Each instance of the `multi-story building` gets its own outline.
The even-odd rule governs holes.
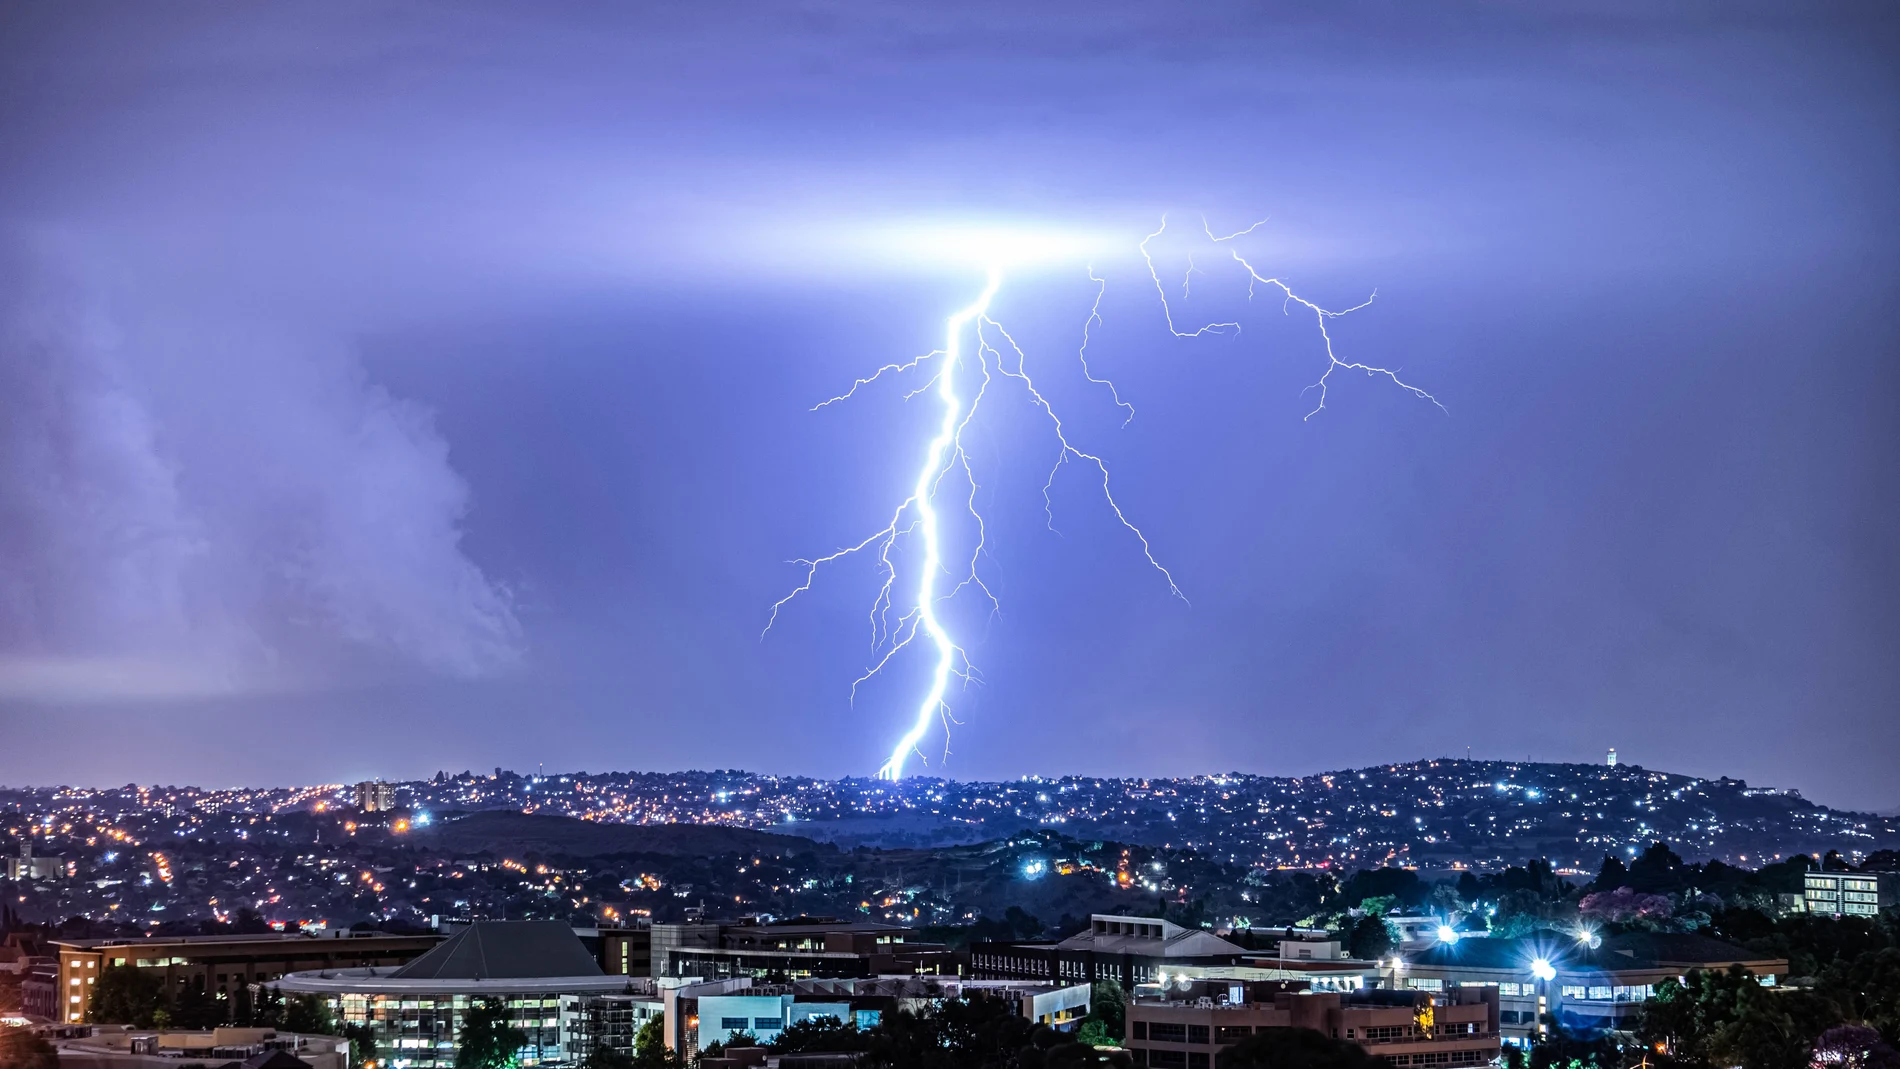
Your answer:
[[[396,785],[381,781],[366,781],[356,784],[354,790],[356,806],[362,812],[382,812],[396,808]]]
[[[6,878],[14,881],[59,879],[73,874],[74,866],[60,856],[34,856],[32,838],[22,835],[17,857],[6,859]]]
[[[1767,958],[1732,944],[1693,934],[1626,933],[1588,940],[1550,939],[1464,939],[1405,955],[1386,981],[1393,988],[1431,993],[1448,993],[1475,988],[1495,989],[1499,1002],[1500,1031],[1506,1042],[1521,1046],[1550,1031],[1553,1022],[1575,1030],[1625,1028],[1662,980],[1682,977],[1693,969],[1724,970],[1739,964],[1766,986],[1773,986],[1788,972],[1787,960]]]
[[[339,931],[316,934],[219,935],[154,938],[130,937],[49,941],[49,945],[58,955],[62,1011],[56,1019],[70,1023],[86,1021],[94,986],[104,968],[127,966],[160,974],[173,992],[201,984],[208,993],[232,1006],[238,989],[279,978],[294,971],[401,965],[428,951],[441,940],[434,934],[401,935]]]
[[[1038,980],[1051,983],[1089,983],[1099,980],[1114,980],[1130,990],[1139,984],[1152,982],[1163,972],[1186,966],[1232,965],[1255,954],[1208,931],[1184,928],[1162,919],[1113,915],[1092,915],[1089,928],[1057,943],[978,943],[971,950],[971,975],[980,978]]]
[[[417,959],[399,968],[348,968],[288,974],[270,985],[286,995],[314,995],[327,1000],[340,1023],[368,1025],[389,1069],[430,1069],[454,1065],[461,1025],[470,1006],[491,1000],[505,1006],[508,1023],[526,1033],[527,1043],[517,1056],[524,1067],[569,1061],[590,1034],[615,1024],[613,1013],[592,1014],[591,1001],[598,997],[652,995],[648,981],[604,973],[570,926],[558,921],[476,921]],[[613,1045],[631,1046],[629,1037]]]
[[[921,1012],[955,999],[991,998],[1009,1000],[1023,1018],[1060,1029],[1070,1028],[1089,1012],[1090,987],[1086,984],[1058,985],[1016,981],[975,981],[941,976],[925,975],[866,978],[810,979],[774,984],[743,977],[663,988],[667,1045],[690,1056],[713,1042],[729,1043],[735,1035],[748,1034],[767,1044],[778,1038],[782,1030],[807,1019],[828,1017],[866,1029],[877,1026],[884,1014],[901,1010]]]
[[[1395,1066],[1481,1066],[1499,1057],[1498,992],[1484,987],[1440,993],[1379,989],[1345,992],[1312,992],[1285,983],[1213,979],[1140,986],[1126,1008],[1127,1036],[1123,1044],[1133,1053],[1136,1064],[1151,1069],[1212,1069],[1217,1051],[1265,1028],[1310,1028],[1332,1038],[1351,1041]]]
[[[69,1023],[77,1018],[67,1018],[61,1008],[61,996],[60,971],[57,962],[49,959],[38,959],[25,966],[22,971],[20,984],[22,1012],[29,1018],[58,1023],[64,1021]]]
[[[569,1062],[582,1063],[594,1050],[603,1049],[631,1057],[640,1034],[653,1020],[664,1016],[664,1004],[648,978],[638,978],[630,982],[627,994],[599,994],[577,999],[578,1011],[572,1014],[573,1024],[564,1037]]]
[[[650,975],[656,978],[691,978],[715,980],[737,977],[785,980],[862,977],[901,974],[956,974],[956,956],[941,944],[914,941],[914,932],[901,926],[879,922],[804,917],[782,922],[719,922],[652,925],[650,937]]]
[[[1804,897],[1806,910],[1811,913],[1838,916],[1874,916],[1894,904],[1900,896],[1900,874],[1881,872],[1856,872],[1824,871],[1805,873]]]

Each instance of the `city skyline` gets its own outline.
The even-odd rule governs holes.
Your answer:
[[[909,663],[863,687],[872,570],[833,574],[758,638],[806,557],[876,528],[915,480],[932,410],[891,381],[814,412],[874,368],[929,352],[983,282],[983,268],[864,241],[924,224],[1088,234],[1088,260],[1040,265],[996,293],[997,311],[1078,442],[1101,453],[1169,581],[1161,581],[1087,479],[1065,474],[1044,514],[1047,420],[1016,396],[972,445],[998,611],[957,609],[981,683],[954,693],[955,734],[920,746],[926,776],[1294,774],[1461,754],[1595,763],[1610,746],[1644,767],[1779,786],[1848,810],[1892,812],[1900,701],[1895,420],[1895,319],[1895,29],[1875,6],[1395,12],[1349,16],[1125,7],[925,11],[601,12],[586,20],[479,3],[401,13],[287,7],[230,12],[22,7],[0,17],[0,138],[27,148],[0,162],[0,761],[0,782],[307,782],[541,762],[549,767],[730,768],[830,777],[875,773],[928,688]],[[1307,421],[1321,350],[1310,321],[1164,242],[1153,282],[1138,247],[1163,215],[1196,229],[1222,235],[1265,217],[1249,262],[1329,309],[1378,301],[1329,325],[1343,357],[1399,369],[1445,407],[1359,376],[1334,376],[1325,412]],[[1158,281],[1193,321],[1242,321],[1239,334],[1179,338],[1155,300]]]

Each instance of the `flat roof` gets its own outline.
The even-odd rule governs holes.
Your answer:
[[[410,940],[438,940],[442,937],[436,933],[400,933],[368,932],[343,935],[321,935],[303,932],[272,932],[260,934],[159,936],[126,936],[84,939],[48,939],[49,945],[78,949],[125,946],[212,946],[249,943],[312,943],[330,945],[345,945],[356,942]]]

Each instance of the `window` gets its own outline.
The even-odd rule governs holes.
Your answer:
[[[1224,1045],[1235,1042],[1252,1034],[1253,1030],[1251,1026],[1217,1026],[1214,1030],[1216,1044]]]
[[[1182,1024],[1154,1022],[1149,1029],[1149,1039],[1155,1042],[1182,1043],[1186,1042],[1186,1027]]]
[[[757,1017],[753,1019],[753,1024],[756,1029],[770,1029],[774,1030],[779,1029],[783,1026],[782,1018],[772,1017]]]
[[[1592,1000],[1609,1000],[1611,997],[1611,986],[1605,986],[1591,985],[1588,989],[1588,998]]]
[[[1153,1069],[1187,1069],[1187,1054],[1181,1051],[1151,1050],[1149,1054],[1148,1065]]]
[[[1209,1041],[1209,1026],[1203,1025],[1188,1025],[1186,1043],[1197,1045],[1206,1045]]]
[[[749,1019],[745,1017],[722,1017],[720,1027],[725,1030],[732,1031],[746,1031],[749,1026]]]
[[[1562,997],[1568,999],[1574,998],[1581,999],[1586,997],[1586,988],[1581,985],[1562,985],[1560,991]]]
[[[1148,1039],[1147,1028],[1147,1023],[1144,1021],[1134,1021],[1133,1026],[1132,1039],[1143,1040]]]
[[[1188,1052],[1187,1057],[1187,1069],[1209,1069],[1209,1055],[1204,1052]]]

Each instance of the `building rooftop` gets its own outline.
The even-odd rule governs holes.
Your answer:
[[[1071,936],[1056,945],[1060,949],[1115,954],[1126,953],[1163,958],[1193,958],[1234,956],[1250,953],[1243,948],[1205,930],[1183,928],[1165,920],[1111,915],[1093,915],[1089,929]]]
[[[235,944],[281,942],[310,942],[339,943],[367,939],[396,940],[435,939],[436,935],[430,932],[403,933],[369,932],[341,932],[322,934],[300,931],[238,934],[155,936],[124,936],[82,939],[49,939],[49,945],[74,949],[92,949],[121,946],[211,946]]]
[[[557,920],[537,921],[477,921],[422,956],[389,974],[392,979],[453,980],[477,980],[511,978],[598,977],[605,974],[568,925]]]

